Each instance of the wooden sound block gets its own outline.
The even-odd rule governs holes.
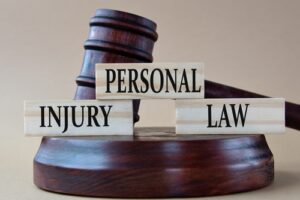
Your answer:
[[[82,137],[63,137],[43,138],[40,148],[34,160],[34,182],[40,188],[50,191],[61,193],[76,195],[104,197],[139,198],[172,197],[195,197],[227,194],[252,190],[264,187],[272,183],[274,176],[274,163],[272,154],[263,135],[175,135],[175,128],[142,128],[135,130],[135,136],[104,136]]]

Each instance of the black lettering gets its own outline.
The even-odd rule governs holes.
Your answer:
[[[212,125],[212,114],[211,112],[213,112],[211,110],[212,104],[207,104],[208,110],[208,124],[207,128],[213,128],[217,127],[217,122],[216,120],[214,125]]]
[[[157,93],[161,92],[162,88],[163,90],[164,82],[163,75],[162,71],[158,68],[155,68],[152,72],[150,78],[151,81],[150,82],[152,91],[155,93]],[[155,82],[155,72],[159,72],[158,73],[160,77],[159,78],[160,81],[158,85],[159,85],[159,87],[157,91],[154,84]]]
[[[245,113],[243,113],[242,105],[240,104],[239,103],[238,114],[236,112],[235,108],[235,104],[230,104],[232,110],[234,122],[236,127],[237,127],[239,119],[240,117],[241,119],[242,127],[244,127],[247,113],[247,111],[249,104],[245,104],[246,108],[245,109]]]
[[[141,72],[141,80],[145,85],[145,87],[144,91],[142,85],[140,88],[140,92],[142,93],[146,93],[147,92],[149,88],[149,84],[148,80],[145,76],[144,74],[145,72],[148,76],[148,69],[142,69]]]
[[[222,127],[222,121],[224,121],[224,119],[226,123],[226,127],[231,127],[227,112],[226,106],[224,103],[223,107],[220,120],[219,125],[218,127]]]
[[[133,93],[133,92],[132,88],[133,86],[137,94],[138,92],[139,94],[139,90],[137,86],[136,81],[138,77],[138,73],[136,69],[128,69],[129,75],[129,88],[128,93]]]
[[[193,78],[193,88],[192,92],[201,92],[201,84],[198,89],[197,91],[196,86],[197,81],[196,78],[196,73],[197,69],[190,69],[192,70]]]
[[[126,69],[118,69],[118,92],[121,93],[126,93],[126,87],[125,85],[123,89],[121,88],[122,84],[126,83],[125,82],[125,78],[124,78],[126,74]],[[122,73],[123,71],[123,75]]]
[[[174,69],[175,78],[173,78],[171,73],[169,69],[166,69],[166,93],[169,93],[169,81],[170,81],[174,91],[177,91],[177,70],[179,69]]]
[[[115,71],[112,69],[106,69],[106,75],[107,79],[106,86],[106,93],[111,93],[110,88],[110,84],[114,82],[116,77]]]
[[[108,108],[107,112],[105,109],[106,106],[98,106],[100,107],[104,117],[104,125],[102,126],[109,126],[108,121],[109,114],[112,107],[112,105],[109,105]]]
[[[69,106],[63,106],[64,108],[65,124],[64,122],[65,126],[64,124],[64,129],[62,133],[65,133],[67,131],[68,127],[68,110]]]
[[[182,86],[185,86],[186,89],[185,92],[190,92],[189,88],[188,83],[187,77],[185,69],[183,69],[181,82],[180,85],[178,92],[181,93],[182,91]]]
[[[61,120],[60,122],[61,118],[61,106],[57,106],[58,110],[58,115],[56,115],[56,114],[52,107],[51,106],[47,106],[49,110],[49,122],[48,127],[52,127],[51,120],[51,116],[53,117],[59,127],[61,126]]]
[[[40,127],[46,127],[45,124],[45,115],[44,117],[45,114],[44,109],[45,111],[45,106],[40,106],[41,110],[41,123]]]
[[[97,127],[101,127],[100,126],[98,122],[96,117],[98,113],[98,108],[95,106],[87,106],[88,110],[88,125],[86,126],[90,127],[94,126],[92,125],[92,121],[94,121],[94,123]],[[94,110],[94,113],[92,113],[92,110]]]
[[[71,111],[72,115],[72,124],[76,127],[81,127],[83,125],[84,121],[84,110],[85,106],[80,106],[81,108],[81,122],[78,124],[77,125],[76,118],[76,106],[71,106],[72,112]]]

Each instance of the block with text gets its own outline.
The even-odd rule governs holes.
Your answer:
[[[177,99],[182,98],[204,98],[204,67],[202,63],[123,63],[119,64],[96,64],[96,99],[134,99],[157,98]]]
[[[131,100],[112,100],[108,101],[104,100],[68,100],[64,101],[26,101],[24,104],[24,129],[25,135],[32,136],[77,136],[100,135],[133,135],[133,109]]]
[[[179,134],[256,134],[279,133],[283,133],[285,130],[285,101],[281,98],[266,98],[248,99],[244,98],[242,99],[220,99],[176,100],[176,133]]]

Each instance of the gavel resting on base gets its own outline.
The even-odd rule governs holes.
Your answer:
[[[267,96],[262,95],[247,91],[233,87],[217,83],[207,80],[205,82],[205,98],[265,98],[263,97],[268,98]],[[285,104],[285,110],[286,108],[285,116],[286,126],[293,129],[300,130],[300,105],[286,101]]]

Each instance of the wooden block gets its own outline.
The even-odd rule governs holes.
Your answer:
[[[108,101],[90,100],[67,100],[65,101],[26,101],[24,105],[25,112],[24,113],[24,131],[26,136],[76,136],[99,135],[133,135],[133,115],[132,100],[112,100]]]
[[[247,99],[244,98],[240,99],[210,99],[188,100],[176,100],[176,133],[179,134],[256,134],[277,133],[281,133],[285,131],[285,100],[281,98],[255,98]]]
[[[204,98],[204,74],[203,72],[204,68],[202,63],[134,63],[112,64],[96,64],[96,99],[135,99],[158,98],[176,99],[181,98]]]

